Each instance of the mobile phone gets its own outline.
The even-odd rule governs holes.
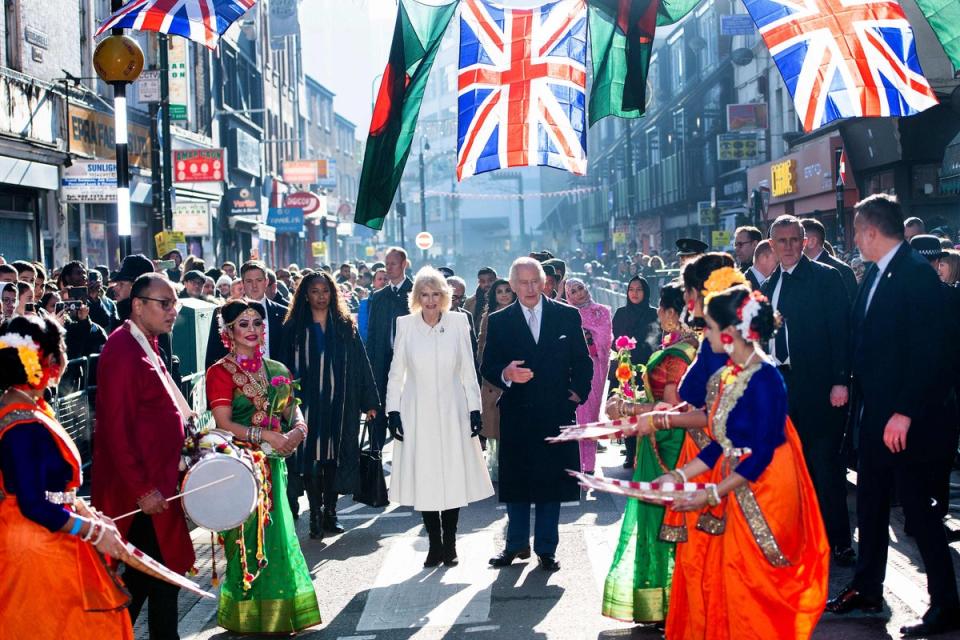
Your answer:
[[[86,300],[89,296],[89,291],[88,287],[68,287],[68,294],[72,301],[82,301]]]
[[[72,313],[76,313],[81,307],[84,304],[82,300],[76,300],[72,299],[59,304],[64,304],[67,310]]]
[[[25,313],[35,313],[36,311],[37,305],[34,303],[25,303],[24,307]]]
[[[60,314],[66,307],[66,303],[64,302],[57,302],[55,305],[55,314]]]
[[[168,270],[176,268],[176,262],[173,260],[159,260],[157,263],[157,268],[163,270]]]

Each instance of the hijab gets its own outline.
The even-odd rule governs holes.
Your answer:
[[[592,296],[589,289],[583,280],[572,276],[564,281],[564,288],[574,284],[579,284],[584,288],[587,297],[585,302],[580,305],[572,305],[578,308],[583,308],[593,304]],[[569,294],[565,297],[569,303]]]

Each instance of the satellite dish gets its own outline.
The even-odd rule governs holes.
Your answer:
[[[751,49],[745,48],[739,48],[731,51],[731,59],[734,64],[738,66],[744,66],[750,63],[754,59],[754,55]]]

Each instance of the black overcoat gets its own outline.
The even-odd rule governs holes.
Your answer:
[[[578,500],[580,493],[577,482],[566,473],[566,469],[579,470],[579,448],[576,442],[549,444],[544,439],[559,434],[561,426],[576,424],[576,404],[568,399],[572,390],[584,402],[589,395],[593,370],[582,328],[579,312],[575,308],[542,297],[542,313],[539,342],[534,342],[518,301],[489,316],[488,329],[481,369],[484,379],[505,391],[498,402],[500,410],[499,495],[500,502],[552,502]],[[502,371],[514,360],[520,360],[535,374],[528,383],[507,385],[502,380]]]

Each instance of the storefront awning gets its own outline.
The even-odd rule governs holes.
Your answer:
[[[229,223],[230,228],[240,232],[258,235],[261,240],[273,242],[276,240],[276,228],[261,222],[256,217],[240,216],[231,216]]]

